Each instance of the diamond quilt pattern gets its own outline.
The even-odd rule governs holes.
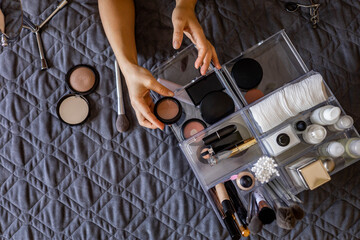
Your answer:
[[[0,239],[229,239],[226,230],[222,228],[170,130],[161,131],[141,128],[137,123],[128,98],[125,99],[127,114],[132,126],[129,132],[120,134],[115,130],[116,112],[116,96],[113,66],[114,56],[102,28],[96,0],[85,1],[74,0],[51,19],[41,32],[46,56],[50,69],[41,72],[35,36],[27,30],[22,31],[19,39],[8,47],[0,49]],[[317,29],[312,29],[308,12],[302,10],[291,14],[284,10],[283,1],[214,1],[198,0],[196,13],[206,35],[214,45],[222,63],[234,58],[242,51],[282,29],[286,31],[308,67],[321,73],[346,111],[355,118],[355,127],[360,128],[360,1],[320,1],[320,22]],[[332,181],[314,191],[300,193],[307,215],[292,231],[285,231],[273,225],[266,226],[260,234],[252,235],[249,239],[360,239],[360,163],[333,176]],[[176,1],[153,0],[136,0],[136,36],[140,65],[152,69],[175,53],[171,46],[172,31],[171,16]],[[81,126],[71,127],[61,123],[56,114],[56,102],[68,92],[64,81],[66,72],[73,66],[81,63],[95,66],[100,74],[100,84],[96,92],[87,96],[92,106],[90,119]],[[52,12],[58,2],[46,0],[42,1],[23,1],[24,13],[37,25]]]

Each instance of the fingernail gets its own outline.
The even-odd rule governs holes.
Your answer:
[[[174,93],[170,91],[169,90],[168,95],[173,96],[174,96]]]
[[[178,49],[180,46],[180,45],[179,41],[173,41],[173,45],[174,49]]]

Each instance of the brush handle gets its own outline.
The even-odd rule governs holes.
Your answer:
[[[237,193],[236,187],[234,185],[232,181],[228,181],[224,183],[226,189],[235,209],[235,211],[240,219],[240,220],[242,224],[243,225],[247,226],[246,218],[247,216],[247,211],[242,202],[240,198]]]
[[[292,200],[293,201],[298,203],[302,203],[302,201],[288,190],[283,184],[280,180],[274,179],[277,180],[273,183],[277,183],[276,185],[280,186],[280,188],[288,194]]]
[[[41,63],[41,70],[44,70],[48,68],[47,62],[45,58],[44,49],[43,51],[43,46],[40,33],[37,29],[37,31],[35,31],[36,38],[39,52]]]
[[[62,0],[64,1],[60,2],[56,9],[37,27],[40,29],[53,17],[53,16],[65,6],[68,2],[67,0]]]
[[[276,195],[284,201],[286,205],[290,206],[290,204],[289,200],[291,200],[290,196],[287,195],[283,190],[278,188],[273,182],[269,182],[268,184],[269,186],[273,191]]]
[[[279,196],[276,195],[276,194],[271,187],[267,184],[265,184],[264,187],[271,199],[274,205],[275,209],[277,209],[282,206],[281,202],[279,200]]]
[[[225,215],[231,215],[234,213],[234,209],[232,205],[227,191],[223,183],[220,183],[215,186],[216,193],[219,200],[223,208]]]
[[[118,111],[118,115],[125,114],[125,110],[123,96],[122,87],[121,76],[121,72],[118,64],[116,60],[115,60],[114,64],[115,66],[116,84],[117,91]]]

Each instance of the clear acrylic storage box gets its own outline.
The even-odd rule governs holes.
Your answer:
[[[170,125],[180,143],[179,144],[190,165],[215,211],[220,221],[224,225],[221,215],[217,209],[216,204],[209,191],[213,187],[219,183],[229,180],[233,176],[242,171],[249,171],[255,162],[263,155],[271,156],[266,142],[273,134],[287,126],[292,126],[296,121],[301,120],[310,123],[309,117],[312,111],[322,106],[329,104],[340,107],[343,115],[346,114],[324,81],[327,99],[315,106],[287,120],[267,131],[262,131],[251,112],[251,108],[260,102],[265,100],[277,92],[293,84],[296,84],[318,73],[309,71],[289,39],[284,30],[283,30],[245,51],[236,58],[224,64],[220,70],[214,69],[209,70],[205,76],[201,76],[200,72],[194,68],[194,63],[197,57],[197,52],[194,46],[188,47],[153,71],[154,76],[163,84],[175,92],[175,97],[180,101],[186,116],[180,123]],[[226,93],[232,98],[235,104],[235,112],[212,125],[208,124],[206,129],[187,139],[182,138],[181,132],[181,125],[186,119],[197,118],[202,119],[198,107],[193,105],[186,94],[185,88],[211,74],[215,74],[223,86]],[[304,157],[319,157],[318,146],[328,142],[346,138],[359,137],[358,131],[352,127],[344,131],[338,132],[328,131],[326,138],[319,144],[312,145],[301,141],[293,147],[273,157],[278,165],[279,177],[290,191],[295,194],[307,189],[298,179],[297,172],[292,169],[292,164]],[[200,157],[200,151],[205,147],[202,139],[228,125],[235,125],[243,138],[255,138],[257,143],[234,157],[222,161],[212,166]],[[231,73],[234,64],[241,58],[251,58],[260,63],[263,71],[263,77],[257,88],[263,92],[265,96],[252,103],[248,104],[244,96],[247,93],[238,87]],[[330,176],[357,161],[358,159],[352,160],[339,158],[335,159],[336,165]],[[255,187],[250,191],[237,190],[239,196],[247,205],[249,193],[261,185],[257,180]],[[158,95],[154,94],[154,98],[159,99]]]

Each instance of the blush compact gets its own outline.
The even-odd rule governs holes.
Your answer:
[[[157,101],[154,107],[154,114],[158,120],[167,125],[173,124],[180,120],[180,119],[182,115],[182,107],[179,101],[176,99],[172,97],[163,97]]]
[[[181,131],[183,139],[187,139],[194,135],[203,130],[207,127],[205,123],[199,119],[197,119],[193,118],[186,121],[182,126],[182,131]]]
[[[62,97],[59,101],[57,105],[57,114],[60,120],[69,125],[78,125],[84,123],[88,118],[90,114],[90,109],[91,109],[89,101],[87,100],[85,96],[95,91],[96,88],[99,82],[99,75],[95,68],[89,65],[82,64],[74,67],[70,69],[66,75],[66,84],[72,93],[66,95]]]
[[[97,71],[91,66],[83,64],[74,67],[69,70],[66,76],[66,82],[71,91],[77,93],[77,94],[86,95],[94,91],[98,84],[99,80],[99,75]]]

